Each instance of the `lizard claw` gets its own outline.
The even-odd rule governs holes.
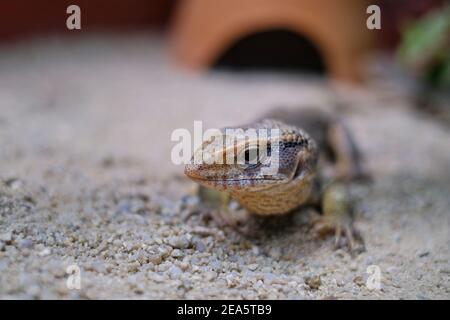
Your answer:
[[[351,253],[355,253],[357,254],[365,251],[365,246],[363,238],[360,233],[357,229],[353,227],[351,223],[343,223],[335,221],[330,221],[327,217],[323,217],[314,225],[314,229],[321,237],[334,232],[334,247],[336,250],[345,246],[348,248]]]
[[[352,253],[359,253],[365,251],[365,247],[363,239],[360,233],[354,228],[352,215],[353,211],[353,207],[346,187],[340,184],[336,184],[327,188],[324,194],[322,206],[323,208],[323,217],[319,219],[316,230],[323,234],[334,230],[335,238],[335,248],[339,248],[342,247],[342,239],[345,237],[347,246]]]
[[[365,251],[365,246],[364,241],[361,235],[358,230],[351,225],[344,225],[346,226],[337,225],[335,228],[335,248],[338,249],[342,247],[342,241],[343,235],[346,239],[348,248],[351,253],[360,253]]]

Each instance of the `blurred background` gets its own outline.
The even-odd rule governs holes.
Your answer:
[[[360,298],[449,298],[450,221],[448,192],[450,184],[450,7],[447,0],[129,0],[18,0],[0,2],[0,274],[0,298],[243,298],[247,299]],[[330,241],[315,241],[300,217],[282,232],[248,240],[194,214],[188,222],[182,218],[195,210],[194,186],[183,174],[183,168],[171,163],[172,131],[182,127],[192,132],[194,120],[203,120],[203,129],[249,122],[276,107],[290,109],[315,108],[342,116],[350,126],[374,180],[371,184],[352,184],[351,191],[356,200],[358,226],[365,238],[368,250],[355,259],[342,251],[335,255]],[[76,263],[83,268],[83,291],[67,290],[64,270],[68,263]],[[378,264],[383,272],[383,291],[368,291],[363,286],[367,265]],[[81,30],[67,30],[67,6],[75,4],[81,8]],[[381,29],[369,30],[366,25],[369,4],[380,6]],[[310,289],[303,280],[318,273],[322,279],[319,288]],[[244,265],[256,265],[256,269],[247,270]],[[205,227],[195,235],[195,226]]]
[[[135,33],[160,35],[168,48],[165,52],[171,62],[194,69],[224,68],[234,70],[271,70],[294,73],[312,73],[344,81],[361,82],[367,75],[367,57],[382,52],[398,58],[396,62],[412,73],[428,91],[437,88],[448,87],[448,7],[443,0],[358,1],[346,0],[333,4],[328,1],[288,0],[279,2],[267,0],[233,1],[219,1],[211,2],[199,0],[184,1],[170,0],[133,0],[128,2],[99,0],[93,1],[19,1],[0,3],[0,41],[5,48],[14,43],[45,37],[55,37],[72,39],[100,33],[121,35],[125,37]],[[70,4],[77,4],[82,10],[82,30],[69,30],[66,26],[66,10]],[[365,23],[369,16],[365,9],[373,3],[381,9],[382,28],[378,30],[367,30]],[[425,97],[418,98],[420,104],[433,110],[431,93],[426,92]]]
[[[0,105],[3,109],[14,109],[12,102],[23,105],[30,103],[21,101],[27,97],[35,104],[54,105],[77,105],[71,108],[58,110],[83,110],[101,115],[91,129],[95,131],[103,120],[107,127],[114,110],[135,109],[126,136],[114,126],[108,126],[108,136],[113,141],[127,140],[126,154],[134,145],[140,152],[147,136],[168,136],[174,127],[186,127],[194,119],[205,119],[209,125],[220,125],[240,119],[248,120],[276,105],[320,105],[329,110],[332,104],[351,105],[361,103],[348,101],[357,97],[368,101],[374,97],[402,97],[410,109],[448,123],[449,55],[449,8],[445,1],[434,0],[392,1],[385,0],[373,1],[344,0],[337,3],[324,0],[287,0],[281,1],[261,0],[237,1],[176,0],[90,1],[19,1],[0,3],[0,31],[1,77],[3,98]],[[81,8],[81,30],[67,30],[66,21],[70,15],[65,11],[73,3]],[[380,7],[381,29],[368,30],[366,23],[372,13],[365,11],[371,3]],[[170,145],[155,142],[164,152],[155,155],[149,151],[147,157],[165,156]],[[143,119],[149,117],[160,120],[148,128]],[[68,115],[61,115],[70,127],[75,120]],[[348,90],[366,91],[365,95],[349,94]],[[110,115],[102,114],[102,106],[109,110]],[[164,158],[157,158],[156,163],[166,162]],[[324,85],[309,87],[318,81]],[[214,116],[219,109],[224,115]]]
[[[0,41],[6,44],[16,41],[51,35],[70,36],[102,32],[126,34],[135,31],[158,32],[174,42],[181,61],[197,66],[224,66],[256,68],[272,67],[277,68],[314,70],[320,72],[332,72],[327,67],[333,69],[333,59],[340,59],[339,55],[356,56],[363,50],[372,49],[397,50],[408,29],[417,21],[431,11],[442,12],[442,19],[448,18],[442,11],[446,3],[442,0],[359,1],[345,0],[335,5],[327,1],[288,1],[251,0],[242,5],[237,1],[216,1],[210,4],[206,1],[196,0],[191,1],[163,0],[133,0],[128,2],[99,0],[93,1],[43,1],[18,1],[1,3]],[[82,9],[82,31],[72,31],[66,28],[66,9],[73,3]],[[382,13],[382,30],[369,32],[364,26],[369,15],[365,9],[372,4],[378,5]],[[351,48],[352,53],[344,51],[340,46]],[[333,55],[326,50],[337,50]],[[430,31],[429,38],[437,36]],[[338,46],[333,41],[342,42]],[[207,39],[215,35],[216,39]]]

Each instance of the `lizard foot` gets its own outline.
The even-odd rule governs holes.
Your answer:
[[[237,232],[245,235],[252,234],[252,227],[247,222],[249,217],[242,208],[240,208],[236,202],[232,202],[229,194],[200,186],[197,190],[197,193],[200,199],[201,204],[197,210],[193,211],[185,217],[185,221],[195,214],[200,214],[205,222],[211,220],[220,227],[227,227]]]
[[[347,241],[347,246],[352,253],[359,253],[365,251],[365,248],[363,238],[360,233],[353,225],[353,206],[346,186],[342,184],[333,184],[324,191],[322,203],[323,216],[318,221],[315,226],[316,231],[320,234],[325,234],[334,231],[335,237],[335,247],[338,248],[342,247],[342,241],[344,237]]]
[[[359,231],[354,227],[352,223],[341,222],[337,221],[331,221],[326,217],[322,217],[315,223],[314,228],[315,232],[322,236],[334,233],[334,244],[335,250],[346,246],[351,253],[355,253],[357,254],[365,251],[364,239]]]

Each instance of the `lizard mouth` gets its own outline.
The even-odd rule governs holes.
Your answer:
[[[236,181],[253,181],[270,180],[281,180],[283,179],[269,178],[261,178],[243,179],[209,179],[205,178],[201,179],[199,178],[195,178],[196,180],[203,181],[219,182]]]
[[[245,185],[255,185],[263,183],[265,181],[269,182],[270,181],[281,181],[286,180],[281,177],[272,176],[248,177],[241,178],[221,176],[212,177],[208,177],[197,172],[193,170],[185,170],[185,174],[193,181],[203,185],[210,186],[221,186],[232,185],[237,186],[240,184]]]
[[[201,177],[197,177],[189,176],[189,178],[195,181],[200,182],[206,183],[211,182],[220,183],[220,182],[224,183],[231,182],[248,182],[261,181],[265,181],[284,180],[281,178],[267,178],[269,177],[261,178],[255,178],[235,179],[218,179],[216,178],[212,179]]]

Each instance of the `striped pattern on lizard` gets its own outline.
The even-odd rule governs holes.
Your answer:
[[[197,164],[193,161],[185,167],[185,174],[194,181],[204,187],[227,193],[241,205],[250,215],[276,215],[285,214],[303,206],[316,206],[323,212],[323,218],[318,225],[320,229],[327,228],[335,231],[335,243],[338,247],[344,234],[351,251],[355,249],[356,241],[362,242],[362,238],[353,226],[353,206],[348,193],[346,183],[351,180],[364,177],[366,172],[362,169],[360,154],[348,129],[340,119],[315,110],[306,110],[294,112],[285,110],[277,110],[252,123],[234,128],[251,129],[279,129],[280,135],[276,137],[268,136],[263,138],[259,137],[257,142],[251,143],[248,139],[243,141],[225,135],[226,130],[234,127],[222,128],[225,138],[232,141],[239,141],[232,146],[235,161],[221,163]],[[221,157],[225,160],[230,150],[230,145],[217,140],[204,142],[201,149],[197,150],[207,156]],[[270,167],[270,158],[277,151],[279,167],[276,173],[268,175],[262,173],[264,168]],[[324,169],[331,164],[333,171],[332,178],[326,176]],[[237,163],[237,155],[243,151],[245,163]],[[274,142],[278,142],[276,151],[270,149]],[[267,152],[259,152],[262,146],[266,148]]]

